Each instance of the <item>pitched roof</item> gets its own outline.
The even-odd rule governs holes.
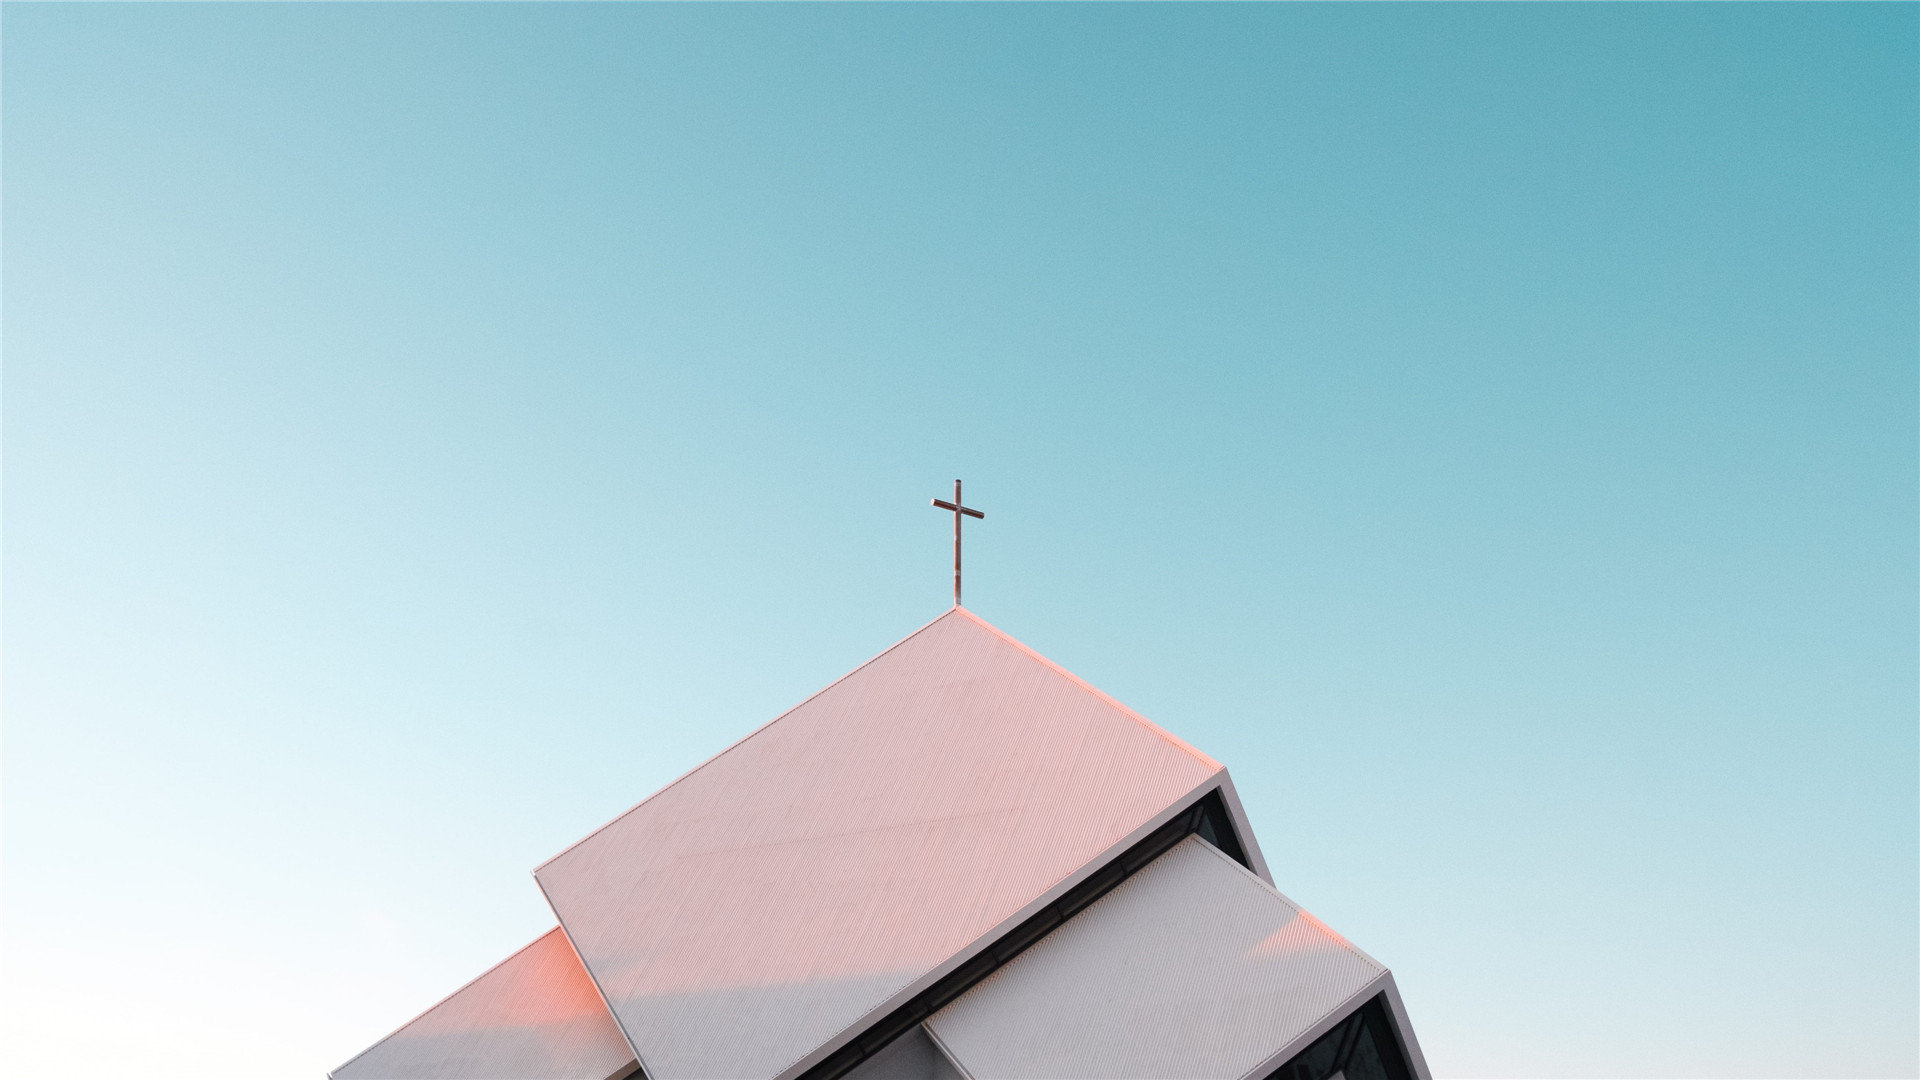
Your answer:
[[[608,1080],[630,1074],[634,1057],[563,934],[556,927],[328,1075],[337,1080],[564,1080]]]
[[[931,1017],[925,1026],[969,1075],[1007,1080],[1134,1077],[1258,1079],[1381,988],[1387,970],[1299,909],[1265,882],[1198,837],[1190,836]]]
[[[963,609],[954,609],[539,867],[535,876],[650,1079],[702,1080],[793,1076],[980,947],[1078,873],[1097,865],[1157,816],[1221,781],[1220,765],[1107,698]]]

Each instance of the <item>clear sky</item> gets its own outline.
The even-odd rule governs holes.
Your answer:
[[[4,245],[4,1048],[9,1077],[314,1078],[552,924],[528,873],[537,862],[945,609],[950,519],[926,505],[959,475],[988,518],[969,531],[969,607],[1230,766],[1281,889],[1391,966],[1442,1077],[1914,1077],[1917,1065],[1916,612],[1916,24],[1915,5],[1505,6],[10,6],[0,15]]]

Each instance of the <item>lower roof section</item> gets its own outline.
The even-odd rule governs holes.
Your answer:
[[[633,1055],[564,935],[556,927],[330,1074],[333,1080],[615,1080],[633,1075],[638,1069]]]
[[[1198,837],[1188,837],[930,1018],[925,1026],[963,1072],[976,1080],[1056,1080],[1134,1078],[1237,1080],[1265,1077],[1277,1061],[1358,1007],[1388,982],[1387,970],[1288,901],[1264,881]]]

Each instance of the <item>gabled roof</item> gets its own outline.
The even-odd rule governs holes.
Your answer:
[[[1172,808],[1225,781],[1221,766],[957,607],[541,866],[535,876],[650,1080],[707,1080],[795,1076],[975,951]]]
[[[636,1063],[630,1050],[564,936],[556,927],[330,1074],[334,1080],[606,1080],[628,1076]]]
[[[969,1076],[1001,1080],[1057,1080],[1134,1077],[1260,1080],[1305,1044],[1387,986],[1387,970],[1291,903],[1264,881],[1198,837],[1188,837],[931,1017],[924,1026]]]

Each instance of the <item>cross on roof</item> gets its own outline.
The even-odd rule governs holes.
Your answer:
[[[957,478],[954,482],[954,493],[952,503],[937,499],[931,500],[932,506],[954,512],[954,606],[959,607],[961,603],[961,554],[962,516],[970,516],[980,520],[984,518],[983,512],[963,506],[961,498],[961,481]]]

